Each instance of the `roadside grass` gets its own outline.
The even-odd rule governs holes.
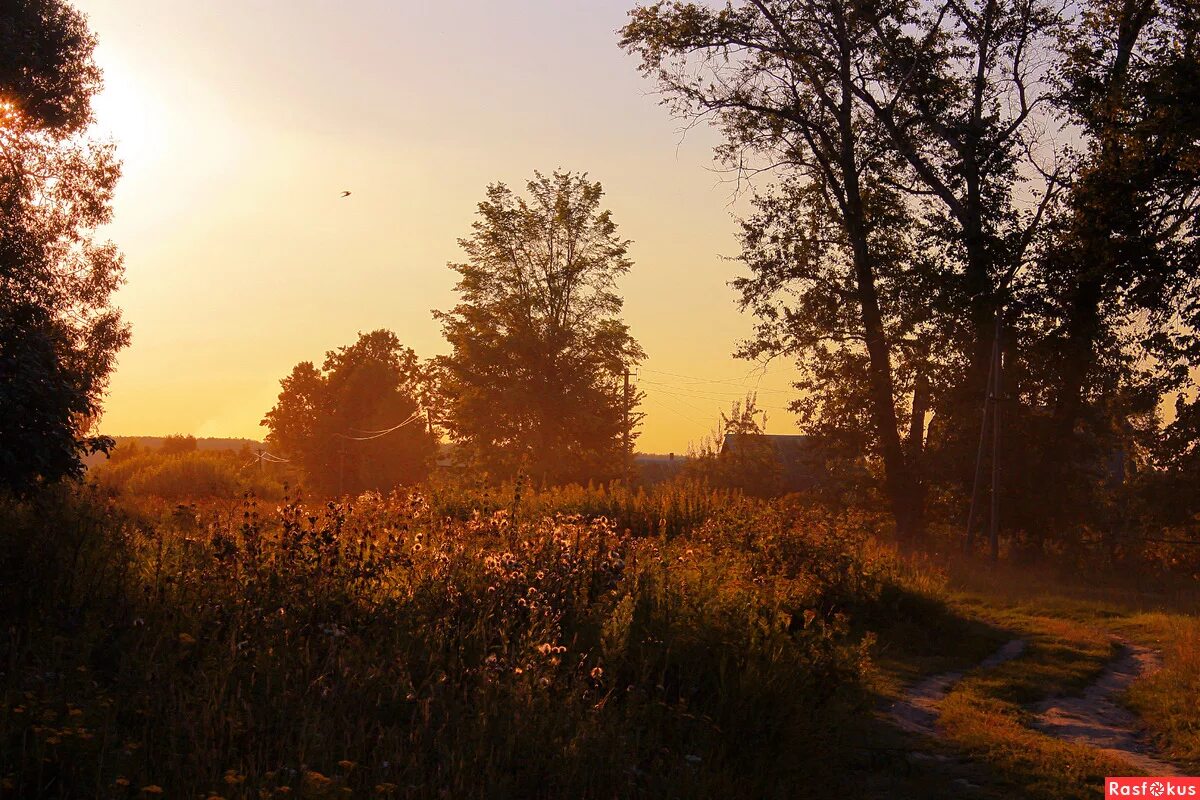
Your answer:
[[[1126,694],[1124,701],[1146,724],[1158,748],[1169,758],[1180,763],[1191,775],[1200,772],[1200,620],[1194,617],[1161,613],[1136,614],[1121,621],[1119,629],[1134,639],[1158,649],[1162,655],[1162,668],[1156,673],[1134,683]]]
[[[0,506],[0,581],[15,589],[0,595],[0,797],[126,799],[138,796],[252,798],[284,796],[481,797],[954,797],[948,777],[906,768],[905,751],[871,714],[869,625],[901,611],[921,619],[939,591],[936,577],[908,570],[868,535],[862,522],[770,503],[716,503],[698,525],[638,538],[602,518],[495,511],[447,518],[421,494],[330,503],[153,508],[141,503],[134,516],[90,496],[49,498],[42,504]]]

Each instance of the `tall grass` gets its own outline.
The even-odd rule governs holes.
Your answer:
[[[566,490],[495,500],[446,491],[311,505],[294,498],[267,508],[250,499],[239,507],[165,508],[159,518],[132,517],[72,496],[36,511],[11,502],[4,510],[3,547],[37,536],[42,544],[5,558],[3,575],[24,593],[6,612],[7,657],[0,686],[0,775],[6,797],[183,797],[368,796],[429,797],[822,796],[830,784],[814,780],[866,703],[867,646],[853,622],[877,614],[903,576],[890,552],[872,545],[861,524],[691,488],[652,492]]]

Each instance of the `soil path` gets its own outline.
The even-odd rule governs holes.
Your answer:
[[[1094,683],[1079,696],[1049,698],[1032,708],[1036,717],[1031,727],[1062,740],[1086,745],[1124,760],[1144,775],[1181,775],[1179,768],[1154,756],[1153,750],[1142,734],[1138,718],[1116,702],[1116,697],[1138,678],[1160,669],[1159,655],[1150,649],[1119,639],[1120,652]],[[914,685],[887,712],[894,725],[910,733],[937,736],[938,707],[949,691],[966,674],[965,670],[944,673],[930,677]],[[976,667],[985,669],[997,666],[1021,655],[1025,648],[1025,640],[1014,638]]]
[[[907,732],[933,736],[937,734],[936,727],[939,706],[951,687],[964,677],[966,671],[954,671],[936,675],[919,682],[905,692],[904,696],[890,708],[888,714],[893,723]],[[1013,639],[980,663],[977,668],[991,668],[1017,657],[1025,650],[1025,640]]]
[[[1034,728],[1057,738],[1086,745],[1123,759],[1146,775],[1181,775],[1176,767],[1151,755],[1152,749],[1139,730],[1139,720],[1135,715],[1115,702],[1117,696],[1139,677],[1153,673],[1160,667],[1160,659],[1155,651],[1118,639],[1121,646],[1119,654],[1107,667],[1100,677],[1079,696],[1051,698],[1035,706],[1033,710],[1037,715]]]

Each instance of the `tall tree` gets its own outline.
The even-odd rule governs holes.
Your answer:
[[[426,373],[412,349],[402,346],[395,334],[384,329],[360,335],[356,343],[327,353],[321,370],[308,361],[300,363],[281,382],[282,390],[275,405],[261,421],[270,430],[266,442],[299,464],[311,489],[328,495],[376,490],[387,491],[397,486],[416,483],[427,475],[438,446],[421,399],[426,393]]]
[[[82,473],[82,454],[109,446],[112,440],[88,435],[118,350],[128,343],[129,333],[109,301],[123,274],[121,257],[113,244],[96,241],[94,230],[111,219],[111,196],[120,171],[112,145],[89,140],[86,131],[92,119],[91,100],[101,85],[101,75],[92,58],[95,42],[82,15],[60,0],[13,0],[0,7],[0,408],[0,486],[23,492],[43,482]]]
[[[751,0],[743,6],[714,8],[692,2],[661,2],[632,10],[621,44],[642,57],[642,70],[656,80],[676,112],[692,119],[715,114],[727,142],[718,155],[732,168],[763,162],[784,176],[778,187],[756,201],[756,212],[743,221],[743,258],[752,275],[737,282],[743,301],[761,320],[756,337],[740,351],[746,357],[791,355],[805,368],[801,387],[812,394],[797,404],[811,427],[860,430],[880,461],[899,537],[910,540],[922,533],[923,507],[919,467],[923,445],[926,376],[918,363],[920,330],[899,313],[903,288],[912,283],[908,236],[912,223],[894,188],[899,158],[879,141],[885,131],[860,103],[856,89],[873,54],[878,16],[890,12],[889,4],[822,0]],[[919,433],[905,445],[898,408],[908,397],[909,416]],[[903,364],[909,386],[897,382],[896,364]]]
[[[585,175],[557,172],[548,177],[536,172],[522,197],[501,183],[489,186],[470,237],[459,240],[468,260],[450,266],[458,275],[459,304],[447,312],[434,312],[453,351],[442,360],[447,426],[478,464],[498,476],[511,476],[522,470],[542,482],[582,481],[620,476],[631,454],[624,443],[632,441],[639,416],[630,409],[638,399],[635,391],[625,392],[622,375],[645,356],[619,315],[624,302],[616,290],[616,280],[630,269],[627,241],[620,238],[609,211],[601,210],[602,186]]]
[[[1065,183],[1064,200],[1054,219],[1026,301],[1037,313],[1042,333],[1029,355],[1044,371],[1029,389],[1042,392],[1029,400],[1046,408],[1032,469],[1038,485],[1055,487],[1056,502],[1048,502],[1033,529],[1033,544],[1088,518],[1087,511],[1101,506],[1086,465],[1112,452],[1135,448],[1138,422],[1153,433],[1159,399],[1186,387],[1198,355],[1196,298],[1200,283],[1200,236],[1196,224],[1200,201],[1200,6],[1192,0],[1091,0],[1063,42],[1057,108],[1076,127],[1081,145]],[[1186,404],[1162,441],[1186,450]]]

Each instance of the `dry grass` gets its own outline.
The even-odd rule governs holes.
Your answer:
[[[1197,757],[1200,708],[1193,702],[1200,679],[1196,619],[1153,609],[1155,593],[1068,582],[1052,570],[995,569],[898,555],[875,537],[876,517],[824,513],[789,502],[762,502],[681,482],[652,491],[436,487],[428,493],[330,503],[168,505],[142,500],[136,509],[68,493],[0,507],[0,570],[5,662],[0,669],[0,796],[27,798],[225,797],[829,797],[956,797],[955,768],[906,758],[909,750],[931,746],[884,726],[872,710],[926,674],[969,668],[1016,634],[1030,642],[1022,659],[968,677],[947,697],[942,718],[950,746],[976,762],[968,776],[1007,797],[1090,797],[1112,762],[1029,729],[1027,706],[1049,695],[1076,691],[1095,678],[1112,654],[1110,631],[1162,647],[1165,669],[1128,694],[1173,757]]]
[[[1196,617],[1159,613],[1134,615],[1129,619],[1126,630],[1144,642],[1159,648],[1162,654],[1162,669],[1154,675],[1134,683],[1127,693],[1126,702],[1144,720],[1162,751],[1171,758],[1184,764],[1194,773],[1200,769],[1200,621]]]
[[[732,504],[672,537],[633,537],[603,519],[496,512],[448,519],[421,495],[310,506],[293,500],[277,507],[142,510],[136,518],[69,497],[41,508],[7,507],[4,576],[15,583],[36,576],[20,603],[5,607],[8,657],[0,686],[0,772],[5,796],[127,798],[162,790],[168,797],[386,796],[405,797],[822,796],[831,784],[811,778],[852,751],[867,702],[868,646],[851,622],[876,615],[899,575],[894,558],[846,522],[768,504]]]
[[[1029,728],[1028,705],[1049,696],[1079,692],[1097,677],[1113,654],[1112,644],[1103,631],[1068,620],[1010,614],[1000,622],[1028,642],[1022,656],[995,668],[971,674],[953,689],[944,701],[940,721],[950,742],[989,765],[999,783],[1026,798],[1093,798],[1098,796],[1104,775],[1129,774],[1128,767],[1087,747],[1065,743]]]

